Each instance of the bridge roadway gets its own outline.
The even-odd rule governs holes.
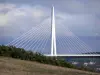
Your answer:
[[[46,56],[62,56],[66,57],[64,56],[71,57],[100,57],[100,54],[59,54],[55,55],[47,54],[43,54]]]

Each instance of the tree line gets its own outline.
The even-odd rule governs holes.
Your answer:
[[[41,54],[37,52],[32,52],[31,50],[29,51],[24,50],[26,49],[21,48],[17,48],[14,46],[10,46],[0,45],[0,56],[10,57],[23,60],[34,61],[42,63],[47,64],[58,66],[70,68],[81,69],[79,70],[93,71],[93,70],[86,68],[82,66],[81,68],[77,68],[77,67],[67,62],[63,59],[59,57],[48,57]]]

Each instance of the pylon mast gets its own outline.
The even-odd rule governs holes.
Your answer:
[[[54,7],[52,7],[51,20],[51,32],[52,36],[51,41],[51,56],[56,56],[57,55],[56,50],[56,31],[55,24],[55,20]]]

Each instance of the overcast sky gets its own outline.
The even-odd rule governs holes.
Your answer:
[[[73,32],[66,31],[66,35],[71,37],[72,33],[78,36],[99,36],[100,34],[100,0],[0,0],[0,42],[1,44],[5,41],[2,40],[6,40],[5,44],[6,43],[8,43],[10,39],[11,40],[16,39],[17,37],[22,35],[22,34],[27,32],[28,31],[33,27],[34,28],[38,27],[42,27],[38,25],[44,25],[46,29],[46,27],[50,27],[50,23],[51,11],[52,5],[53,5],[55,9],[56,21],[56,26],[58,29],[63,27],[61,26],[64,25],[66,30],[67,28]],[[62,33],[58,35],[61,36],[64,31],[61,30],[57,30],[58,33]],[[40,32],[42,32],[41,30]]]

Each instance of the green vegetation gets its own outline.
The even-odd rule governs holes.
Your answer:
[[[36,61],[41,63],[54,65],[59,66],[71,68],[74,68],[74,66],[69,63],[68,63],[62,59],[55,57],[49,57],[43,56],[43,55],[39,53],[35,53],[31,51],[27,51],[21,48],[17,48],[13,46],[6,46],[2,45],[1,47],[0,45],[0,56],[10,57],[19,59],[23,60]]]
[[[43,55],[39,53],[35,53],[31,51],[27,51],[21,48],[17,48],[13,46],[8,46],[0,45],[0,56],[10,57],[23,60],[34,61],[41,63],[53,65],[58,66],[64,67],[71,68],[79,69],[89,71],[94,71],[92,70],[91,69],[82,67],[83,68],[78,68],[71,64],[67,62],[63,59],[58,57],[49,57],[43,56]]]

